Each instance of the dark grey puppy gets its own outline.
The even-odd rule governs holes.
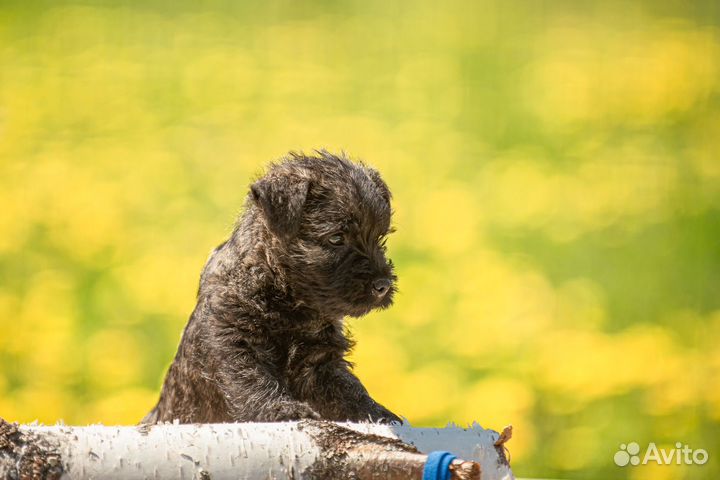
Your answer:
[[[391,213],[389,189],[376,170],[321,150],[316,156],[292,154],[270,167],[265,176],[251,186],[244,210],[229,240],[215,249],[201,274],[197,305],[185,329],[175,360],[169,368],[157,406],[142,420],[147,423],[177,419],[181,422],[279,421],[306,418],[359,421],[400,421],[397,416],[372,399],[344,358],[353,345],[344,330],[343,316],[360,316],[376,308],[387,308],[392,302],[396,278],[385,254],[385,238],[390,232]]]

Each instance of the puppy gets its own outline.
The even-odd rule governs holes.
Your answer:
[[[354,344],[344,331],[344,316],[359,317],[374,309],[391,306],[396,282],[391,261],[386,257],[385,238],[391,231],[391,192],[376,170],[342,156],[320,151],[313,156],[292,153],[269,168],[266,174],[252,185],[243,211],[229,240],[214,249],[202,272],[196,306],[186,327],[175,358],[167,373],[157,406],[143,419],[143,423],[177,420],[183,423],[202,422],[282,421],[309,418],[343,421],[400,421],[399,417],[372,399],[344,358]]]

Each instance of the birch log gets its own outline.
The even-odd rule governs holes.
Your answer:
[[[514,480],[505,455],[504,439],[496,432],[478,427],[414,428],[407,425],[384,425],[368,423],[343,424],[321,421],[307,421],[278,423],[202,424],[188,425],[168,424],[111,427],[98,425],[84,427],[17,425],[0,420],[0,479],[167,479],[171,478],[209,480],[242,479],[422,479],[427,453],[436,450],[450,451],[458,457],[449,467],[449,479]]]

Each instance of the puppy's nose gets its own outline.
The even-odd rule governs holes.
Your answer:
[[[372,285],[373,289],[373,293],[380,298],[384,296],[388,291],[390,289],[391,283],[389,279],[381,278],[382,279],[377,279],[373,281]]]

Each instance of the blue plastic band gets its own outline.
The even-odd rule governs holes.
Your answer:
[[[423,472],[423,480],[450,480],[451,477],[449,467],[453,460],[457,457],[448,451],[433,451],[428,456]]]

